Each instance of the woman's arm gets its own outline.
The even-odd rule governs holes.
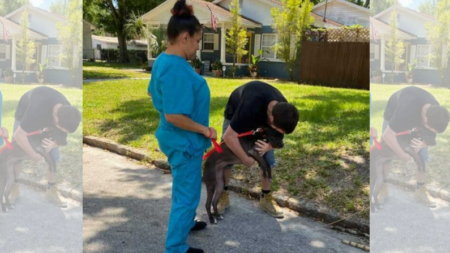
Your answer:
[[[199,133],[203,135],[208,138],[215,139],[217,139],[217,133],[215,129],[211,127],[204,126],[198,123],[197,123],[188,117],[184,115],[180,114],[165,114],[165,117],[168,122],[184,130]]]

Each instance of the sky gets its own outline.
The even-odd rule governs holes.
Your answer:
[[[42,9],[49,10],[50,4],[54,2],[57,2],[57,0],[30,0],[30,2],[33,6],[38,7]]]
[[[417,10],[418,10],[418,7],[421,2],[426,2],[426,0],[400,0],[400,2],[402,6]]]

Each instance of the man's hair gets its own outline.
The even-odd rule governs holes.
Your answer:
[[[292,133],[295,129],[299,120],[299,113],[296,107],[293,105],[286,102],[279,102],[273,107],[272,111],[272,115],[274,119],[273,123],[276,127],[280,128],[285,131],[286,135]]]
[[[72,106],[68,105],[63,105],[57,110],[58,125],[72,133],[76,131],[80,123],[81,119],[81,115],[80,111],[76,108]]]
[[[449,123],[449,113],[447,109],[441,106],[435,105],[431,105],[427,110],[426,114],[427,120],[427,125],[432,128],[436,130],[439,134],[445,131]]]

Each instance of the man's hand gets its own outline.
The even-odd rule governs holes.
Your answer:
[[[261,140],[259,140],[255,143],[256,145],[255,149],[259,152],[259,154],[262,156],[267,152],[273,149],[273,148],[270,143],[267,143]]]
[[[402,161],[407,162],[412,158],[410,155],[405,152],[403,152],[402,156],[399,157]]]
[[[418,139],[414,138],[411,142],[411,145],[415,152],[417,152],[421,150],[421,149],[426,147],[427,146],[426,143]]]
[[[56,148],[58,146],[57,143],[47,138],[42,141],[42,145],[45,150],[47,153],[54,148]]]
[[[251,157],[249,155],[245,161],[242,161],[245,166],[250,167],[254,166],[256,161]]]
[[[43,158],[41,155],[35,152],[31,157],[30,155],[30,159],[34,161],[34,162],[38,162],[42,160]]]

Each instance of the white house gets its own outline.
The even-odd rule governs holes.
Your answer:
[[[56,23],[61,22],[67,22],[66,18],[60,15],[49,12],[31,5],[25,5],[0,19],[4,26],[0,25],[0,67],[2,72],[6,69],[10,69],[16,73],[21,72],[25,69],[28,81],[36,81],[36,76],[34,73],[39,69],[39,63],[44,64],[48,61],[47,68],[45,71],[45,78],[46,82],[55,83],[72,83],[72,80],[68,79],[68,69],[63,66],[60,55],[63,45],[57,40],[58,32],[56,28]],[[36,63],[24,66],[17,60],[17,42],[21,39],[22,29],[20,25],[21,14],[27,9],[29,26],[28,26],[30,38],[34,40],[36,47],[34,58]],[[7,41],[4,40],[3,35],[4,33],[3,28],[7,30]],[[81,59],[81,55],[74,58]]]
[[[268,60],[261,61],[259,67],[261,76],[284,78],[289,78],[289,73],[284,63],[273,49],[272,47],[277,41],[278,37],[272,28],[271,8],[282,8],[282,2],[275,0],[240,0],[241,16],[241,24],[247,31],[248,42],[245,49],[251,54],[256,55],[259,49],[263,49],[264,53],[263,57]],[[232,18],[229,8],[231,0],[217,0],[211,3],[201,0],[187,0],[187,4],[192,5],[196,16],[204,27],[203,32],[203,38],[197,55],[205,64],[208,70],[210,63],[217,60],[221,62],[226,66],[232,65],[232,56],[226,53],[225,44],[226,30],[231,27]],[[166,27],[171,16],[170,11],[176,0],[167,0],[151,11],[143,15],[143,19],[149,28]],[[238,59],[238,64],[241,68],[237,71],[237,75],[247,75],[247,64],[249,63],[250,55],[246,55]],[[325,26],[323,21],[324,17],[319,13],[311,13],[315,20],[314,26],[319,27]],[[213,30],[211,24],[211,18],[210,9],[217,18],[217,31]],[[327,27],[339,27],[343,25],[328,18]],[[298,69],[294,71],[294,77],[298,76]],[[155,59],[150,58],[150,64]]]
[[[322,2],[314,6],[312,10],[313,13],[321,16],[325,16],[326,20],[332,24],[324,24],[323,28],[324,27],[331,27],[335,26],[332,22],[347,26],[350,26],[358,24],[364,27],[369,28],[369,21],[370,11],[369,9],[344,0],[327,0],[329,1]]]
[[[404,81],[405,77],[404,73],[408,70],[408,63],[412,65],[417,61],[417,65],[414,71],[414,76],[415,82],[422,83],[434,83],[439,84],[441,81],[436,67],[432,63],[429,56],[431,52],[431,44],[427,39],[428,35],[425,24],[436,22],[435,18],[429,15],[398,5],[394,5],[370,19],[371,25],[371,66],[371,70],[379,69],[383,72],[392,72],[397,73],[396,81]],[[403,55],[404,63],[394,66],[387,60],[386,53],[386,45],[390,37],[390,32],[389,19],[391,14],[394,9],[396,10],[398,23],[397,29],[399,38],[404,41],[405,51]]]
[[[103,49],[118,49],[119,44],[118,42],[118,38],[116,37],[109,37],[92,35],[92,45],[91,45],[95,50],[95,59],[100,59],[100,50]],[[147,40],[129,40],[131,41],[127,41],[127,49],[130,50],[142,50],[147,51],[148,44]]]
[[[94,59],[94,52],[92,40],[92,32],[95,28],[96,27],[84,19],[83,22],[83,59]]]

